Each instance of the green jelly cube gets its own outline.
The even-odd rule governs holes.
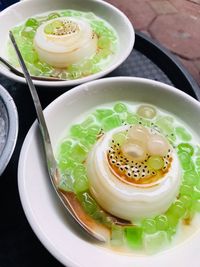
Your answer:
[[[111,55],[111,52],[109,48],[103,48],[105,49],[101,49],[99,52],[99,56],[103,59],[104,59]]]
[[[199,199],[200,199],[200,185],[197,185],[193,187],[192,197],[194,200]]]
[[[182,184],[180,188],[180,194],[182,195],[186,195],[191,196],[192,195],[194,190],[193,191],[193,186],[192,185],[188,185]]]
[[[73,159],[69,158],[61,158],[58,162],[59,170],[60,168],[61,172],[65,172],[67,170],[72,170],[76,165],[77,164]]]
[[[166,247],[169,243],[168,236],[166,232],[164,231],[159,231],[153,234],[144,234],[143,239],[144,248],[147,253],[151,254],[159,251]]]
[[[70,134],[72,137],[81,138],[85,136],[86,135],[86,131],[80,126],[82,125],[73,125],[70,130]]]
[[[75,179],[73,186],[75,193],[78,193],[83,192],[87,190],[88,190],[89,185],[88,184],[88,179],[86,175],[80,175],[79,177]]]
[[[110,241],[111,245],[116,246],[122,246],[124,242],[124,232],[122,227],[121,226],[113,225],[111,231],[111,239]]]
[[[77,179],[81,176],[83,175],[86,176],[86,169],[84,165],[80,164],[76,165],[73,169],[73,175],[75,179]]]
[[[22,30],[21,35],[24,37],[32,40],[34,38],[35,34],[35,30],[31,27],[26,27]]]
[[[175,215],[174,217],[173,211],[171,206],[170,209],[166,212],[165,216],[166,214],[168,222],[169,223],[169,227],[174,228],[176,228],[178,224],[179,221],[177,217]]]
[[[83,139],[79,142],[82,142],[80,143],[86,146],[86,148],[89,148],[87,149],[91,148],[91,144],[92,145],[96,142],[97,138],[96,136],[89,134],[86,136],[86,139]]]
[[[181,127],[176,127],[175,129],[177,136],[183,140],[184,141],[190,141],[192,138],[191,134],[188,132],[187,131],[185,128]]]
[[[152,234],[156,232],[156,223],[154,219],[144,219],[142,222],[142,227],[144,231],[145,232],[149,234]]]
[[[186,171],[183,176],[183,184],[194,185],[198,184],[199,182],[199,178],[198,174],[194,171]]]
[[[105,37],[100,37],[98,40],[98,47],[102,49],[107,48],[109,48],[111,43],[109,39]]]
[[[170,134],[174,132],[173,122],[173,118],[168,116],[163,116],[165,117],[161,117],[156,121],[156,125],[163,130],[166,134]]]
[[[96,220],[102,224],[105,225],[110,228],[112,226],[112,222],[107,214],[102,210],[100,210],[99,207],[92,215],[91,214],[92,218]]]
[[[142,247],[142,228],[138,226],[132,226],[128,227],[125,227],[124,232],[126,241],[128,246],[135,249],[138,249]]]
[[[92,135],[96,137],[100,132],[101,131],[101,127],[98,125],[93,125],[89,127],[88,127],[87,131],[89,135]]]
[[[198,200],[195,200],[194,205],[194,209],[199,212],[200,212],[200,199],[196,199]]]
[[[176,200],[174,204],[172,206],[172,212],[175,217],[179,219],[180,218],[182,218],[185,214],[186,210],[183,203],[181,202],[183,201],[177,200]]]
[[[121,103],[118,103],[114,105],[114,111],[118,113],[126,112],[127,110],[127,106],[125,104]]]
[[[122,122],[120,118],[117,114],[115,114],[111,116],[104,119],[102,122],[103,129],[106,131],[108,131],[114,128],[118,127],[122,125]]]
[[[73,177],[70,172],[65,172],[65,174],[63,174],[59,183],[59,189],[66,191],[68,191],[72,192],[73,190],[73,184],[74,180]]]
[[[168,228],[168,230],[166,231],[167,233],[168,238],[171,242],[172,240],[172,239],[176,233],[176,227],[172,227]]]
[[[159,230],[167,230],[169,226],[169,224],[168,219],[166,215],[160,215],[155,218],[156,225],[156,229]]]
[[[95,115],[97,119],[101,121],[102,120],[114,114],[114,112],[110,109],[98,109],[95,111]]]
[[[192,202],[192,197],[186,195],[182,195],[179,199],[183,204],[186,209],[188,209],[192,206],[193,200]]]
[[[90,116],[84,120],[81,124],[80,126],[87,129],[89,127],[95,122],[95,120],[94,116]]]
[[[66,140],[60,145],[59,152],[59,158],[64,158],[70,155],[72,147],[72,142],[70,140]]]
[[[181,163],[183,169],[187,171],[188,171],[195,168],[190,155],[189,153],[183,151],[179,151],[178,154],[179,159]]]
[[[83,162],[86,158],[87,157],[88,149],[81,144],[76,144],[72,149],[71,155],[72,159],[73,159],[79,162]]]
[[[37,28],[39,26],[39,22],[35,19],[34,18],[30,18],[26,21],[25,25],[26,27],[30,27]]]
[[[50,20],[60,17],[59,13],[53,12],[52,14],[51,12],[48,16],[47,20]]]
[[[129,124],[133,125],[138,124],[139,120],[139,117],[137,115],[130,113],[127,114],[126,122]]]
[[[195,161],[196,164],[199,169],[200,167],[200,157],[198,156]]]
[[[181,153],[182,151],[187,152],[191,157],[194,153],[194,148],[192,147],[193,146],[187,143],[182,143],[178,145],[178,149]]]
[[[88,192],[83,192],[85,193],[81,193],[77,195],[77,196],[83,207],[87,214],[88,213],[90,215],[94,214],[98,209],[98,206],[96,202],[91,196]]]
[[[127,138],[127,133],[125,132],[121,132],[114,134],[112,137],[112,138],[116,144],[122,145],[126,140]]]

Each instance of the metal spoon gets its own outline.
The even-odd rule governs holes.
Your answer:
[[[17,75],[21,77],[25,77],[24,76],[23,72],[20,71],[14,67],[5,59],[1,57],[0,56],[0,61],[6,66],[8,67],[10,71]],[[50,81],[66,81],[66,80],[54,77],[37,76],[36,76],[31,76],[32,80]]]
[[[91,236],[100,241],[105,242],[110,239],[110,230],[105,226],[97,222],[84,212],[81,205],[77,199],[75,194],[72,192],[66,192],[59,190],[58,185],[61,175],[59,170],[54,156],[49,134],[40,102],[36,89],[32,81],[29,73],[24,62],[13,35],[10,31],[9,35],[18,57],[19,61],[32,96],[36,111],[41,133],[44,149],[47,166],[48,173],[53,186],[59,198],[65,207],[79,225],[91,235]]]

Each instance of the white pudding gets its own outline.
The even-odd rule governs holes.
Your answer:
[[[40,59],[45,62],[54,67],[60,68],[64,68],[71,64],[74,64],[80,62],[86,58],[88,58],[95,54],[97,50],[97,36],[94,34],[90,25],[86,20],[82,19],[75,18],[69,17],[59,17],[61,18],[56,18],[44,23],[37,29],[36,34],[34,40],[34,47],[38,54]]]
[[[181,179],[181,170],[179,161],[175,150],[171,147],[171,162],[168,171],[160,178],[152,183],[146,184],[140,183],[127,183],[124,181],[119,179],[111,169],[108,159],[108,152],[112,139],[113,135],[119,132],[125,131],[131,126],[122,126],[106,133],[100,138],[91,151],[88,156],[87,163],[87,172],[89,181],[90,191],[93,196],[103,209],[115,216],[129,221],[140,220],[146,217],[152,217],[161,214],[166,211],[175,199],[179,190]]]

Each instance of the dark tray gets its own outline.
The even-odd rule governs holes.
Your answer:
[[[8,166],[1,178],[0,195],[1,218],[0,219],[0,267],[33,267],[40,266],[57,267],[62,266],[57,260],[52,257],[39,241],[31,229],[27,221],[21,206],[18,192],[17,181],[17,168],[20,150],[25,137],[36,116],[32,101],[27,86],[22,84],[16,83],[0,75],[0,83],[7,89],[14,99],[18,109],[19,117],[19,134],[17,144],[13,155]],[[108,76],[133,76],[149,78],[163,82],[174,86],[200,100],[200,91],[198,85],[176,59],[171,54],[154,42],[140,33],[136,33],[136,39],[135,48],[127,60],[117,69]],[[67,89],[51,90],[41,88],[38,92],[42,104],[44,108],[53,100]]]

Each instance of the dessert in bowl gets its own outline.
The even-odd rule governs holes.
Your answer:
[[[43,163],[37,127],[35,123],[26,138],[20,157],[19,168],[19,187],[22,203],[29,221],[35,232],[46,247],[63,263],[70,266],[93,266],[93,254],[95,259],[102,259],[95,265],[128,266],[153,266],[159,264],[166,267],[172,262],[182,266],[187,266],[186,255],[196,262],[199,258],[198,253],[193,256],[193,251],[197,249],[200,238],[198,231],[200,224],[198,212],[199,208],[199,150],[198,143],[199,121],[195,115],[200,109],[199,102],[179,90],[161,83],[145,79],[121,77],[104,79],[79,86],[66,93],[57,99],[45,110],[45,114],[58,164],[62,174],[58,185],[61,192],[71,192],[79,203],[84,211],[93,221],[104,226],[110,233],[108,242],[104,244],[95,243],[87,239],[81,230],[77,230],[60,208],[50,187],[49,181]],[[47,226],[46,222],[46,216],[51,221]],[[78,250],[79,255],[78,264],[76,256]],[[147,255],[154,253],[153,258]]]
[[[85,1],[77,0],[73,1],[69,0],[67,2],[47,0],[43,1],[36,0],[36,1],[21,2],[14,5],[1,12],[0,17],[0,21],[4,28],[0,35],[0,37],[4,42],[0,51],[0,55],[5,58],[16,68],[20,70],[19,64],[11,43],[8,40],[8,33],[11,29],[31,75],[34,76],[49,79],[55,78],[60,81],[39,80],[34,83],[38,85],[51,86],[63,86],[79,84],[94,79],[104,76],[119,66],[128,56],[132,50],[135,38],[133,27],[127,17],[120,11],[106,2],[89,0]],[[24,82],[24,79],[12,73],[1,64],[0,69],[1,73],[11,78]]]

